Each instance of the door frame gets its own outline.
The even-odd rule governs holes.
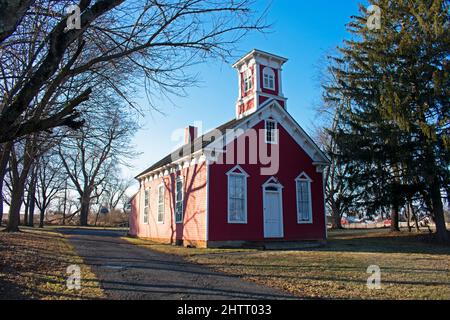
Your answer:
[[[271,177],[267,182],[262,185],[263,205],[263,233],[264,239],[284,239],[284,225],[283,202],[283,186],[275,177]],[[266,225],[265,221],[266,215],[266,195],[269,193],[278,193],[279,205],[280,219],[281,231],[281,235],[278,237],[266,237]],[[277,191],[267,191],[266,188],[269,187],[277,188]]]

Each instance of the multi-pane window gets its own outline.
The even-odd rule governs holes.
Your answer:
[[[175,209],[175,217],[176,223],[182,223],[184,218],[183,211],[183,181],[181,177],[178,177],[176,181],[176,191],[175,196],[176,200]]]
[[[264,88],[266,89],[275,90],[275,73],[273,69],[268,67],[265,67],[263,71],[263,80]]]
[[[158,198],[157,219],[158,223],[163,223],[164,221],[164,185],[160,185],[158,188]]]
[[[150,193],[150,189],[146,189],[144,192],[144,207],[143,220],[144,224],[147,224],[149,221],[149,211]]]
[[[298,223],[312,223],[312,211],[311,188],[311,182],[309,179],[299,178],[296,180],[297,200],[297,213]]]
[[[228,175],[228,223],[247,223],[247,215],[246,192],[247,194],[246,181],[247,177],[243,174],[237,173],[232,173]]]
[[[267,120],[265,123],[265,131],[266,143],[275,144],[277,143],[277,126],[275,121]]]
[[[252,75],[252,71],[251,69],[247,69],[244,73],[244,92],[246,93],[251,90],[253,86]]]

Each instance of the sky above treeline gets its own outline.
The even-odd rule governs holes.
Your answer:
[[[203,133],[235,118],[235,105],[238,95],[238,81],[236,72],[231,66],[232,62],[255,48],[288,58],[283,70],[283,91],[288,100],[288,110],[298,122],[308,133],[312,134],[317,120],[317,109],[321,101],[320,74],[325,69],[325,58],[345,39],[350,37],[345,28],[351,16],[357,14],[359,4],[368,6],[366,1],[347,0],[341,1],[279,0],[258,0],[257,10],[261,11],[269,5],[267,21],[273,25],[267,33],[253,33],[238,43],[234,58],[227,63],[222,61],[209,61],[191,68],[192,73],[198,74],[200,82],[198,86],[187,90],[188,97],[172,97],[172,101],[157,101],[158,108],[165,114],[150,111],[144,99],[140,102],[144,110],[145,117],[139,121],[144,126],[137,133],[134,139],[135,146],[140,155],[131,161],[132,168],[124,168],[124,176],[133,177],[172,151],[178,144],[172,138],[175,132],[191,124],[202,123]]]

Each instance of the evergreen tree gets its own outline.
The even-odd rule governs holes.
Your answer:
[[[341,115],[343,124],[334,134],[338,146],[340,159],[354,166],[355,174],[351,176],[352,182],[364,188],[367,200],[376,208],[390,207],[394,230],[398,230],[398,211],[409,199],[418,194],[425,199],[436,223],[438,238],[443,241],[450,239],[445,224],[441,191],[448,191],[450,181],[449,176],[450,142],[449,134],[450,124],[450,66],[448,62],[450,57],[449,0],[390,1],[386,0],[374,0],[370,3],[381,9],[381,28],[372,29],[368,23],[371,13],[361,6],[361,15],[354,17],[347,27],[353,38],[345,41],[343,47],[339,48],[341,56],[335,57],[330,70],[338,78],[337,85],[325,87],[325,99],[339,103],[343,96],[349,102],[348,107]]]

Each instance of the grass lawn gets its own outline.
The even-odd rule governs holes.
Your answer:
[[[384,230],[346,230],[335,232],[330,232],[328,245],[322,248],[299,251],[216,250],[189,249],[158,244],[136,239],[126,240],[153,250],[182,256],[188,261],[201,264],[223,272],[238,275],[247,280],[282,289],[294,294],[301,298],[348,299],[450,299],[450,247],[431,244],[424,241],[424,236],[406,232],[392,234]],[[371,265],[378,265],[381,269],[381,290],[369,290],[366,285],[369,275],[366,269]]]
[[[96,280],[95,276],[76,253],[73,247],[69,244],[68,240],[58,233],[46,230],[37,230],[29,228],[22,228],[22,232],[13,234],[0,232],[0,300],[7,299],[98,299],[103,297],[103,293]],[[68,276],[66,272],[69,265],[79,265],[81,269],[81,290],[77,291],[67,289],[66,282]]]

